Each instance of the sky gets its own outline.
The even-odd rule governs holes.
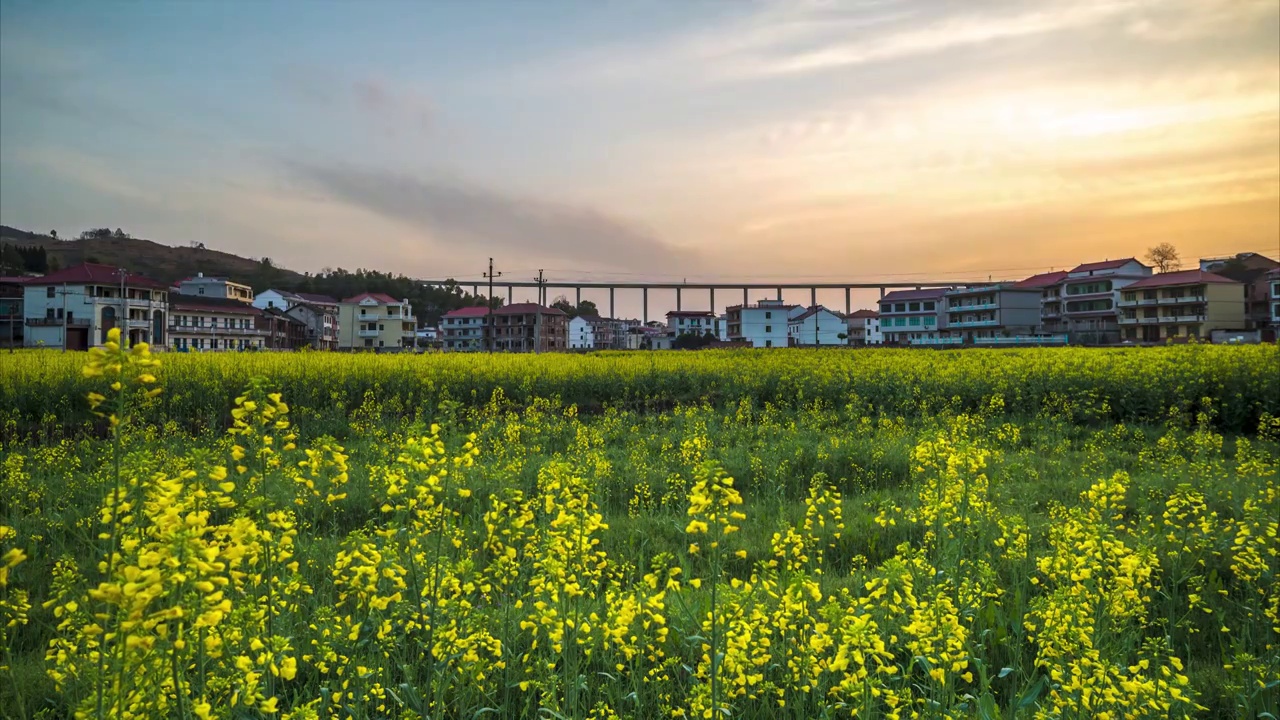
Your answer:
[[[476,2],[173,0],[0,0],[0,223],[67,236],[104,225],[175,246],[193,242],[305,271],[366,267],[426,278],[479,277],[490,255],[507,278],[528,279],[542,267],[551,279],[829,281],[1012,278],[1092,260],[1140,255],[1159,242],[1173,242],[1186,258],[1250,251],[1280,255],[1280,4],[1272,0],[832,0],[480,0]]]

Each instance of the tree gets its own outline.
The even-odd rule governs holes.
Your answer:
[[[57,232],[56,230],[52,230],[48,233],[52,238],[56,240],[58,237]]]
[[[552,303],[551,307],[562,311],[571,319],[577,316],[577,310],[568,300],[566,296],[561,295],[556,297]]]
[[[1149,249],[1146,258],[1156,269],[1160,273],[1172,272],[1177,270],[1182,266],[1177,249],[1171,243],[1163,242]]]
[[[583,300],[578,305],[576,309],[576,314],[579,316],[594,316],[599,314],[596,304],[589,300]]]

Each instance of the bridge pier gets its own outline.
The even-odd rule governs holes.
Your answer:
[[[615,311],[615,288],[611,287],[609,289],[609,318],[616,318]]]
[[[681,302],[681,288],[676,287],[676,310],[679,311],[682,309]]]
[[[709,309],[713,315],[713,316],[717,315],[715,303],[715,288],[711,287],[709,290]]]
[[[643,322],[647,325],[649,320],[648,313],[648,288],[642,288],[643,304]]]
[[[817,307],[816,296],[816,287],[811,287],[811,302],[810,307]]]
[[[776,297],[778,301],[782,301],[783,297],[783,289],[779,286],[776,290]]]
[[[582,288],[580,287],[575,287],[576,295],[575,308],[581,305],[582,299],[581,300]]]
[[[845,314],[847,315],[851,314],[851,289],[847,287],[845,289]]]

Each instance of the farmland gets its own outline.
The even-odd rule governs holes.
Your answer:
[[[0,707],[18,717],[565,718],[1064,717],[1251,717],[1280,713],[1280,487],[1280,347],[1170,346],[1166,348],[923,351],[730,351],[539,356],[192,355],[20,353],[0,358],[0,626],[4,647]]]

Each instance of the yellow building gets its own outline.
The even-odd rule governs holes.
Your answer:
[[[416,320],[408,300],[397,300],[383,293],[363,293],[339,302],[339,349],[393,351],[413,348],[416,340]]]
[[[1120,313],[1119,322],[1124,340],[1134,342],[1162,342],[1170,339],[1209,338],[1211,331],[1221,329],[1243,329],[1245,325],[1245,289],[1243,284],[1206,271],[1192,270],[1158,274],[1123,287],[1118,307]]]

